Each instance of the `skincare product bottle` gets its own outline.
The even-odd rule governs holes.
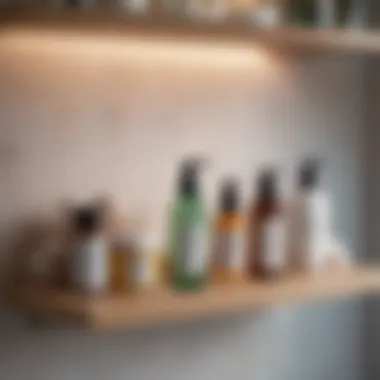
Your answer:
[[[209,231],[206,211],[202,196],[199,180],[199,170],[201,162],[199,159],[190,159],[183,162],[180,168],[176,198],[173,203],[171,212],[169,245],[171,277],[174,287],[179,290],[193,290],[202,288],[206,281],[208,261],[208,237]]]
[[[75,235],[74,249],[72,253],[71,268],[72,283],[75,289],[81,291],[88,293],[98,293],[106,291],[108,287],[109,273],[109,251],[108,242],[103,227],[103,217],[97,208],[89,206],[87,207],[82,207],[74,211],[73,220]]]
[[[213,277],[218,282],[226,282],[226,281],[242,279],[244,276],[245,262],[244,258],[245,254],[245,236],[244,231],[245,219],[241,209],[241,201],[238,187],[236,181],[232,180],[227,180],[222,183],[219,202],[219,209],[216,217],[214,234],[213,251]]]
[[[320,166],[316,160],[307,160],[301,164],[298,176],[298,187],[294,197],[289,208],[289,222],[290,247],[289,249],[292,269],[297,271],[302,270],[309,270],[323,260],[331,240],[331,214],[329,197],[320,186],[319,182]]]
[[[271,278],[276,277],[284,271],[286,262],[286,228],[283,210],[278,198],[276,179],[275,171],[268,169],[261,173],[258,181],[257,194],[256,198],[253,202],[251,207],[249,219],[249,272],[251,277],[256,278]]]

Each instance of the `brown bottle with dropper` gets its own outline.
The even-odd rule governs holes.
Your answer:
[[[257,195],[251,206],[249,214],[249,233],[248,270],[251,278],[259,278],[263,279],[275,277],[279,275],[284,266],[285,252],[284,238],[285,228],[283,221],[281,206],[278,201],[275,170],[266,169],[259,175],[258,184]]]

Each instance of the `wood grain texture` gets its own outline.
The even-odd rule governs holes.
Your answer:
[[[177,293],[168,289],[162,289],[131,295],[105,295],[92,297],[53,289],[39,283],[26,283],[13,288],[11,294],[11,300],[16,307],[30,314],[34,314],[45,317],[63,317],[72,321],[75,325],[84,326],[91,329],[108,329],[127,328],[131,329],[189,320],[196,320],[244,312],[252,309],[277,306],[283,304],[305,301],[312,302],[323,299],[345,295],[356,295],[380,292],[380,268],[358,268],[351,270],[321,274],[311,277],[302,276],[282,279],[270,282],[256,282],[235,284],[220,286],[212,285],[204,291],[184,294]]]

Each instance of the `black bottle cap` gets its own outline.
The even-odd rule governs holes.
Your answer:
[[[260,173],[258,181],[258,197],[261,199],[269,200],[273,200],[276,196],[277,189],[276,188],[276,175],[275,170],[271,169],[265,169]]]
[[[320,166],[318,160],[307,160],[302,163],[300,168],[299,175],[299,187],[303,189],[309,189],[313,188],[317,186],[319,182]]]
[[[73,212],[73,216],[72,219],[74,228],[77,233],[89,233],[87,234],[93,233],[100,229],[101,225],[101,214],[98,208],[89,206],[84,206],[76,208]]]
[[[182,196],[193,197],[198,196],[199,192],[199,170],[202,160],[200,159],[187,159],[182,162],[180,169],[179,182],[179,192]]]
[[[239,191],[237,181],[233,179],[227,179],[222,182],[220,196],[220,208],[221,212],[226,213],[230,213],[238,211],[240,206]]]

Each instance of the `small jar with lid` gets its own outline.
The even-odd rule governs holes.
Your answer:
[[[153,288],[159,283],[161,278],[160,263],[160,252],[159,241],[156,234],[151,231],[145,231],[136,237],[135,249],[131,251],[131,283],[134,290],[145,290]]]

